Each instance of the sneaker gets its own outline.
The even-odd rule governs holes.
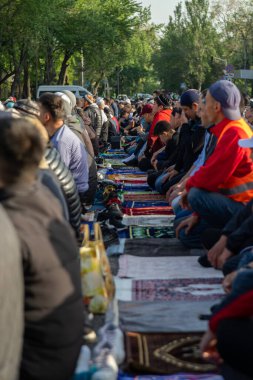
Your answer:
[[[104,223],[102,224],[101,225],[101,229],[103,237],[103,239],[105,247],[106,248],[112,244],[117,244],[118,242],[118,236],[117,232],[115,228],[110,228]]]
[[[110,353],[114,358],[117,364],[122,364],[125,358],[124,343],[124,339],[122,331],[117,327],[113,324],[106,324],[105,326],[100,329],[99,330],[99,335],[100,339],[99,343],[95,346],[94,350],[94,354],[97,355],[105,348],[108,348],[110,351]]]
[[[114,203],[110,205],[108,209],[109,220],[109,224],[117,228],[125,228],[125,226],[122,222],[123,216],[123,214],[120,209],[118,205],[119,204]]]
[[[198,259],[199,264],[204,267],[209,268],[207,267],[212,267],[211,263],[209,262],[207,254],[203,254],[205,255],[200,256]]]

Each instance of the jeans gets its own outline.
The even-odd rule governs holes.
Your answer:
[[[202,220],[203,218],[212,228],[223,228],[233,215],[245,207],[242,203],[234,201],[233,200],[218,193],[210,192],[196,188],[192,188],[188,195],[188,201],[193,211],[197,212],[200,216]]]
[[[178,196],[172,200],[171,204],[171,208],[172,207],[175,214],[176,215],[180,214],[178,213],[182,211],[182,209],[179,203],[181,199],[181,196],[180,195]]]
[[[160,193],[161,195],[162,193],[162,185],[164,184],[163,180],[167,175],[169,173],[164,173],[158,177],[155,182],[155,187],[156,191]]]
[[[217,228],[222,229],[235,213],[236,213],[244,207],[242,203],[234,201],[218,193],[214,193],[196,188],[192,188],[188,194],[188,201],[193,211],[197,213],[200,217],[199,223],[186,235],[184,229],[181,229],[179,233],[179,240],[185,245],[190,248],[202,248],[201,236],[206,229],[211,228]],[[177,214],[175,221],[175,227],[177,227],[180,222],[186,218],[186,213],[183,211]]]

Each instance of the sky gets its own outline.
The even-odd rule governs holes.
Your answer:
[[[147,6],[151,5],[151,10],[152,22],[157,23],[155,24],[163,23],[167,24],[169,20],[169,15],[172,15],[176,5],[180,2],[180,0],[140,0],[137,2],[140,2],[143,6]],[[185,1],[183,0],[182,0],[183,3]]]

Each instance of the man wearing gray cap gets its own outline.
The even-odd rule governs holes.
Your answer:
[[[239,108],[241,97],[238,88],[231,82],[224,80],[220,80],[210,86],[206,96],[206,113],[211,126],[210,132],[213,136],[211,146],[207,146],[206,157],[206,162],[192,177],[187,180],[185,193],[182,198],[182,205],[186,208],[193,210],[191,216],[185,219],[177,225],[177,232],[181,241],[187,245],[193,247],[200,247],[201,243],[200,238],[203,231],[210,227],[219,228],[223,228],[235,213],[243,208],[245,204],[253,198],[253,164],[250,155],[250,149],[244,149],[238,145],[238,140],[251,137],[253,134],[251,129],[247,123],[242,119]],[[213,265],[216,266],[216,251],[209,258]],[[180,219],[180,214],[176,217]]]

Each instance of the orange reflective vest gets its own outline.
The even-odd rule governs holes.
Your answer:
[[[247,202],[253,199],[253,170],[246,175],[242,177],[236,177],[232,175],[227,181],[219,186],[219,192],[224,195],[238,202]],[[234,121],[231,121],[226,125],[218,138],[217,145],[218,145],[220,140],[227,130],[231,127],[236,127],[241,129],[247,134],[247,138],[251,138],[253,136],[253,132],[249,125],[242,119]]]

